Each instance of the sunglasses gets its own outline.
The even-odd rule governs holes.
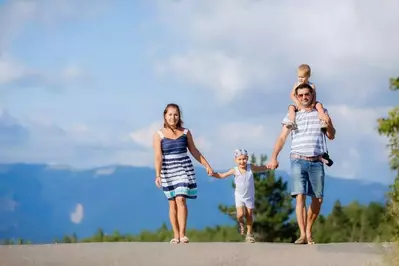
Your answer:
[[[307,96],[307,97],[311,95],[311,93],[305,93],[303,94],[297,94],[298,97],[301,98],[305,96]]]

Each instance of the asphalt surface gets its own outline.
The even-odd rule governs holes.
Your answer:
[[[380,244],[351,243],[333,244],[299,245],[280,243],[257,243],[253,244],[245,243],[194,243],[173,245],[168,243],[120,242],[116,243],[91,243],[6,246],[0,246],[0,266],[21,266],[25,265],[50,266],[119,266],[123,265],[136,266],[178,266],[182,265],[189,266],[207,265],[212,266],[264,266],[268,265],[279,266],[331,266],[336,265],[343,266],[347,265],[360,266],[377,266],[384,265],[387,248]]]

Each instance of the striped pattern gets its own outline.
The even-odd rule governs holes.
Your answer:
[[[157,131],[161,138],[161,146],[163,158],[161,172],[161,176],[163,191],[166,196],[169,200],[173,199],[177,196],[181,196],[192,199],[197,198],[197,187],[194,169],[192,162],[187,153],[187,148],[188,144],[186,135],[189,130],[185,129],[183,135],[176,139],[165,138],[161,130]]]
[[[317,156],[322,154],[325,150],[324,140],[323,134],[320,129],[321,125],[320,120],[318,116],[318,112],[314,109],[312,112],[300,111],[296,112],[296,119],[297,129],[291,131],[292,144],[291,145],[291,154],[295,154],[305,156]],[[288,113],[283,120],[282,124],[286,124],[289,122]],[[326,114],[327,112],[326,108],[325,110]]]

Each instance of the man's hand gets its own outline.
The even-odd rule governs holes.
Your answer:
[[[272,170],[276,169],[277,167],[278,169],[279,163],[277,159],[272,159],[267,165],[268,168]]]

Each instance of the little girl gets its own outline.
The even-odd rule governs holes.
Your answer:
[[[234,175],[235,189],[235,203],[237,211],[237,220],[239,224],[240,234],[243,235],[245,234],[245,225],[243,220],[245,212],[247,230],[246,241],[250,243],[255,243],[252,226],[253,226],[253,210],[255,206],[255,193],[254,180],[253,173],[258,172],[263,172],[268,170],[267,165],[261,166],[257,166],[248,162],[248,152],[244,149],[239,149],[234,152],[234,158],[237,165],[233,168],[226,172],[222,173],[216,173],[212,174],[213,177],[218,178],[225,178]]]

